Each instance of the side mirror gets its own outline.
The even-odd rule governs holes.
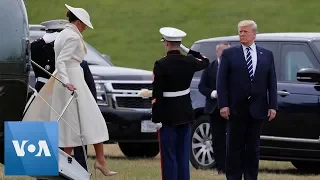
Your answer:
[[[308,68],[302,68],[304,69],[300,69],[297,73],[297,80],[301,82],[320,82],[320,71],[318,69]]]

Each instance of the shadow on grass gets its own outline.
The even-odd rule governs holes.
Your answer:
[[[309,171],[304,171],[293,168],[285,169],[274,169],[264,168],[260,168],[259,171],[261,173],[265,173],[280,174],[297,175],[304,175],[302,176],[311,175],[309,176],[319,175],[320,173],[320,172],[316,173],[316,172],[311,170]]]

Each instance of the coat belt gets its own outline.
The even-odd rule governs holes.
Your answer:
[[[41,81],[39,82],[47,83],[48,81],[48,79],[43,77],[39,77],[35,79],[37,80],[35,81]]]
[[[177,97],[187,95],[189,92],[190,94],[190,88],[188,88],[188,89],[180,91],[172,92],[163,92],[163,97]]]

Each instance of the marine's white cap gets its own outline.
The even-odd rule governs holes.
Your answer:
[[[42,26],[45,26],[45,30],[61,30],[65,28],[65,26],[68,22],[67,20],[59,19],[55,20],[46,21],[41,23]]]
[[[90,20],[90,16],[87,11],[82,8],[75,8],[70,6],[66,4],[64,5],[81,21],[85,24],[92,29],[94,29],[92,25]]]
[[[183,37],[187,36],[185,35],[187,34],[183,31],[172,27],[164,27],[160,29],[160,33],[161,33],[163,37],[161,41],[165,41],[164,40],[168,41],[172,41],[181,42]]]

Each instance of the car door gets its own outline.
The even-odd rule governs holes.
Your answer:
[[[281,62],[278,86],[278,110],[276,119],[266,124],[266,135],[281,137],[311,139],[319,139],[320,131],[320,119],[319,94],[320,96],[319,86],[314,83],[298,82],[296,76],[297,71],[303,68],[319,68],[319,62],[307,43],[292,43],[286,42],[281,44]]]
[[[200,109],[204,107],[205,106],[206,98],[205,96],[200,93],[198,89],[198,85],[200,81],[203,71],[204,70],[200,70],[200,71],[195,72],[191,83],[190,85],[191,93],[190,91],[190,96],[192,101],[192,105],[194,109]],[[196,43],[192,45],[191,49],[199,52],[203,55],[207,57],[210,61],[211,62],[217,59],[216,53],[216,45],[219,43],[214,41],[212,42],[210,42]]]
[[[281,72],[280,74],[281,69],[281,65],[280,48],[280,44],[279,42],[271,41],[255,41],[256,45],[266,49],[272,51],[274,58],[276,73],[278,83],[281,78]],[[282,135],[282,131],[284,131],[279,127],[283,127],[282,123],[281,121],[277,121],[278,117],[277,115],[273,122],[272,123],[268,122],[265,123],[263,127],[262,134],[262,138],[261,145],[264,145],[265,143],[264,137],[275,136],[277,136]],[[239,42],[231,42],[231,46],[234,46],[239,45]],[[278,98],[279,100],[279,96],[278,94]],[[268,143],[268,139],[266,142]]]
[[[274,56],[277,77],[278,95],[278,105],[279,109],[275,118],[275,119],[269,122],[265,122],[262,130],[261,143],[262,146],[277,146],[284,147],[307,148],[306,144],[298,143],[304,140],[314,140],[319,139],[320,131],[319,133],[320,125],[320,109],[319,105],[320,95],[320,86],[313,83],[304,83],[296,81],[296,74],[299,69],[304,68],[319,68],[319,62],[307,43],[302,43],[282,42],[284,43],[256,41],[257,45],[272,51]],[[231,47],[240,44],[237,42],[231,42]]]

